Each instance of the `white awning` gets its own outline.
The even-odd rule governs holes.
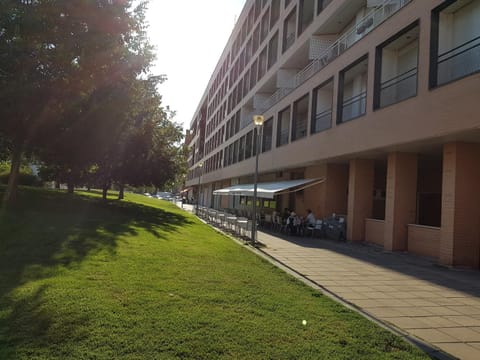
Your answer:
[[[299,191],[311,186],[316,185],[324,181],[324,179],[301,179],[299,180],[295,180],[261,183],[257,183],[257,197],[262,198],[273,199],[275,195],[278,195],[285,192]],[[253,196],[254,190],[254,184],[242,184],[216,190],[212,193],[215,195],[230,195]]]

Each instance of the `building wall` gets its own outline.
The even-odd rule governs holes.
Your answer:
[[[189,138],[194,154],[190,157],[192,170],[204,152],[198,148],[204,135],[207,144],[217,135],[214,149],[205,153],[206,161],[218,151],[225,151],[253,130],[250,119],[253,114],[263,114],[266,119],[273,119],[271,149],[259,155],[259,182],[291,179],[300,174],[305,178],[325,178],[324,182],[296,193],[278,196],[278,209],[293,208],[302,215],[309,207],[319,219],[333,213],[346,215],[348,227],[348,203],[356,199],[348,190],[350,178],[348,163],[353,159],[376,160],[371,216],[385,221],[381,227],[378,223],[357,221],[355,234],[364,234],[365,240],[383,244],[387,250],[406,250],[438,257],[441,263],[480,267],[480,216],[473,188],[480,180],[479,154],[474,146],[457,144],[480,144],[480,118],[478,114],[478,95],[480,91],[480,71],[475,72],[439,86],[432,83],[432,72],[439,60],[433,58],[437,34],[430,32],[437,22],[434,13],[439,6],[446,3],[442,0],[412,0],[375,29],[363,19],[376,2],[357,0],[338,0],[331,3],[313,19],[287,50],[283,51],[284,26],[293,26],[285,21],[299,1],[293,0],[285,9],[282,2],[279,18],[238,77],[242,78],[278,31],[277,60],[243,96],[236,94],[237,81],[228,82],[238,57],[232,49],[254,4],[263,2],[248,0],[193,119]],[[480,34],[480,0],[455,3],[440,12],[438,50],[440,54]],[[383,107],[377,106],[378,78],[386,80],[416,66],[416,96]],[[223,182],[228,186],[237,182],[248,183],[253,180],[255,156],[206,171],[202,174],[201,183]],[[317,72],[310,71],[307,64],[343,34],[348,35],[345,41],[359,40]],[[342,123],[338,117],[339,101],[366,90],[366,114]],[[293,141],[289,130],[287,143],[276,147],[281,113],[287,115],[280,127],[291,129],[293,124],[308,113],[307,134]],[[322,131],[311,133],[312,113],[317,113],[332,108],[331,126],[323,126]],[[440,247],[434,251],[433,233],[413,226],[407,232],[407,225],[416,222],[441,225]],[[245,30],[247,40],[239,48],[239,53],[248,48],[248,38],[264,17],[271,1],[266,2],[254,24]],[[218,142],[218,131],[235,119],[238,113],[240,127]],[[292,110],[296,101],[309,98],[308,107],[299,114]],[[397,154],[406,154],[417,160],[398,165],[392,159]],[[430,169],[421,160],[432,156],[444,165]],[[239,98],[216,118],[222,102],[235,96]],[[205,106],[215,104],[207,116],[207,132],[199,130],[205,115]],[[197,186],[198,177],[190,176],[186,186]],[[221,206],[234,207],[234,199],[222,200]],[[405,41],[406,30],[413,31],[414,41]],[[352,26],[364,26],[363,32],[349,33]],[[329,86],[315,93],[316,88],[329,81]],[[360,59],[366,59],[358,68],[352,67]],[[398,39],[399,43],[389,47],[390,39]],[[470,57],[467,66],[475,65]],[[378,234],[383,227],[383,240]],[[383,58],[379,67],[379,52]],[[212,125],[212,119],[221,119]]]

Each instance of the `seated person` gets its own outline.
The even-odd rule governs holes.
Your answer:
[[[307,209],[307,215],[305,221],[305,225],[308,226],[314,226],[316,221],[315,217],[311,209]]]

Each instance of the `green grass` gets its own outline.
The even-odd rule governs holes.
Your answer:
[[[402,340],[306,286],[176,207],[172,204],[138,195],[127,194],[126,201],[110,200],[104,203],[95,196],[69,195],[54,191],[22,189],[19,206],[0,216],[0,359],[374,359],[421,359],[427,356]]]

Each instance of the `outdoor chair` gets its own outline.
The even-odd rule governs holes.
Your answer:
[[[312,238],[315,234],[315,231],[319,231],[321,235],[323,232],[323,221],[319,219],[317,220],[316,220],[315,224],[309,224],[306,228],[308,232],[310,230]]]
[[[269,214],[265,214],[264,224],[262,225],[267,226],[270,228],[272,228],[273,224],[272,217],[273,216]]]

